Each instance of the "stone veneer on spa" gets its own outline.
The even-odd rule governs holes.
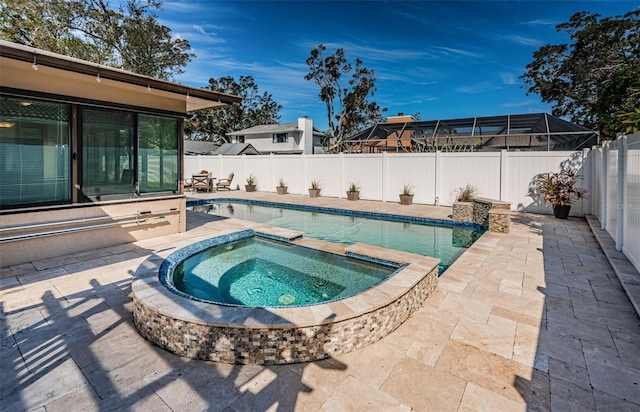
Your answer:
[[[228,363],[277,364],[311,361],[349,352],[374,343],[394,330],[412,314],[437,287],[439,259],[360,244],[344,247],[345,254],[380,261],[388,261],[406,265],[394,275],[377,286],[357,295],[338,301],[310,306],[265,308],[219,305],[197,301],[176,295],[163,286],[157,275],[158,262],[149,260],[142,264],[132,285],[134,323],[141,335],[159,346],[180,356]],[[268,237],[297,239],[291,243],[304,243],[300,232],[277,228],[268,228],[263,231]],[[220,242],[237,237],[234,233],[221,237]]]

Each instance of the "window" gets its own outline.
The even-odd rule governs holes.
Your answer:
[[[73,182],[77,179],[79,186],[78,201],[90,201],[108,198],[128,198],[141,194],[179,191],[180,160],[179,156],[180,122],[178,118],[91,107],[77,107],[78,119],[76,124],[72,124],[73,103],[61,103],[29,98],[0,95],[0,200],[0,209],[71,203],[75,197]],[[72,154],[78,154],[77,177],[72,180],[73,169]],[[70,132],[78,127],[78,147],[74,147]]]
[[[81,186],[83,195],[87,197],[100,199],[102,196],[118,194],[133,194],[135,190],[133,186],[134,154],[134,114],[104,110],[90,109],[81,110],[82,160],[81,172],[82,178]]]
[[[138,115],[138,170],[139,193],[145,193],[167,191],[178,191],[179,166],[178,157],[178,119],[144,115]]]
[[[235,139],[235,143],[245,143],[245,136],[236,136]]]
[[[0,182],[0,208],[14,207],[39,204],[67,203],[71,201],[70,150],[69,105],[14,97],[2,96],[0,100]]]
[[[272,141],[274,143],[285,143],[288,141],[288,137],[287,133],[275,133],[277,134],[273,134]]]

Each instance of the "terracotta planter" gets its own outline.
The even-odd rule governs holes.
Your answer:
[[[245,185],[245,191],[248,192],[254,192],[256,189],[256,184],[248,185],[249,184]]]
[[[556,205],[558,206],[553,206],[554,216],[559,219],[566,219],[568,218],[571,207],[570,205],[566,205],[562,206],[560,205]]]
[[[287,193],[288,186],[277,186],[276,189],[278,194],[282,195]]]
[[[320,191],[322,190],[318,188],[316,189],[310,188],[308,189],[309,195],[309,197],[315,198],[320,196]]]
[[[413,200],[413,194],[401,194],[399,195],[400,199],[400,204],[405,205],[411,205]]]
[[[348,191],[346,192],[347,196],[347,199],[350,200],[358,200],[359,198],[359,191]]]

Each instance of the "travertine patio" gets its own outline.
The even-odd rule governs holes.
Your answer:
[[[0,409],[10,411],[33,410],[175,410],[235,410],[365,410],[468,411],[566,410],[640,411],[640,320],[584,218],[561,221],[545,216],[515,214],[510,234],[486,233],[439,280],[438,290],[397,330],[379,342],[358,351],[319,362],[267,367],[219,364],[180,358],[156,347],[139,336],[132,323],[130,285],[133,274],[146,259],[162,259],[180,246],[232,227],[250,227],[254,224],[231,219],[221,220],[189,212],[187,233],[2,269],[0,287],[2,316]],[[263,200],[290,201],[446,218],[452,209],[365,201],[349,202],[345,200],[262,193],[250,194],[234,192],[207,196],[254,196]]]

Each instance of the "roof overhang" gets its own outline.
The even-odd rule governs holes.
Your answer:
[[[194,111],[221,107],[241,102],[241,97],[188,86],[93,63],[86,61],[0,40],[0,86],[8,88],[25,90],[42,93],[74,97],[75,98],[108,102],[185,114]]]

